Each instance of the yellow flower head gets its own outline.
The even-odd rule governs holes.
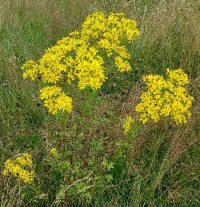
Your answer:
[[[56,114],[59,111],[66,111],[69,113],[71,113],[73,108],[72,103],[72,99],[64,93],[60,87],[54,86],[48,86],[40,90],[40,99],[44,101],[44,104],[52,114]]]
[[[125,60],[119,56],[115,57],[115,63],[118,68],[118,69],[120,72],[129,71],[131,70],[131,67],[128,61]]]
[[[56,155],[58,153],[57,149],[53,147],[50,151],[50,152],[52,155]]]
[[[25,80],[28,76],[29,77],[33,80],[35,80],[37,78],[38,74],[38,69],[37,65],[38,66],[36,62],[32,60],[30,60],[22,66],[23,71],[24,69],[23,77]]]
[[[47,49],[42,57],[37,61],[30,60],[22,66],[24,79],[28,77],[35,81],[36,78],[46,84],[54,84],[54,86],[50,86],[44,87],[41,91],[40,99],[43,100],[45,105],[49,111],[55,114],[60,110],[69,112],[70,113],[72,109],[71,98],[65,95],[60,86],[64,86],[66,83],[70,85],[73,81],[77,81],[79,89],[82,90],[89,87],[95,90],[100,89],[106,80],[110,70],[106,71],[108,57],[113,59],[116,67],[118,71],[122,72],[132,70],[129,62],[131,55],[128,49],[133,39],[139,36],[139,32],[136,21],[128,18],[122,13],[111,13],[109,16],[102,12],[95,12],[87,17],[80,31],[75,31],[70,33],[69,36],[65,37],[60,40],[53,46]]]
[[[163,76],[155,75],[150,75],[144,76],[144,80],[147,85],[147,91],[141,95],[141,102],[136,107],[136,111],[141,113],[140,120],[144,123],[148,122],[151,118],[156,123],[163,117],[170,116],[177,124],[186,123],[191,116],[191,109],[194,98],[190,96],[185,86],[189,81],[187,74],[181,69],[173,70],[168,69],[167,72],[168,77],[165,80]]]
[[[130,116],[127,116],[127,117],[123,125],[124,130],[126,134],[129,132],[132,127],[134,122],[134,118]]]
[[[9,174],[13,174],[12,175],[20,180],[24,181],[26,183],[31,184],[33,181],[35,177],[35,172],[33,168],[32,156],[28,153],[23,154],[25,155],[20,156],[13,160],[8,159],[5,163],[5,168],[4,166],[3,174],[4,176],[8,176]]]

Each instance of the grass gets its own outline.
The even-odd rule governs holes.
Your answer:
[[[2,207],[27,206],[101,206],[114,207],[171,206],[192,207],[200,206],[200,147],[199,143],[200,131],[199,100],[200,82],[199,76],[200,66],[199,56],[200,46],[200,27],[199,23],[200,15],[200,4],[198,0],[176,0],[172,1],[156,0],[118,0],[112,1],[98,0],[62,0],[54,1],[38,0],[32,1],[28,0],[6,1],[1,0],[0,13],[0,150],[1,157],[0,162],[1,173],[6,160],[27,151],[33,155],[39,182],[34,190],[19,184],[10,178],[5,178],[0,175],[0,202]],[[132,63],[134,72],[127,76],[118,76],[113,79],[112,84],[107,83],[100,92],[85,91],[81,93],[75,89],[70,93],[74,94],[75,103],[73,116],[69,117],[67,123],[61,118],[50,115],[45,109],[38,98],[38,84],[22,79],[21,65],[30,58],[37,59],[42,55],[45,49],[70,32],[79,28],[87,15],[96,10],[110,11],[123,11],[138,21],[141,34],[140,38],[132,44]],[[145,74],[156,73],[163,74],[168,66],[175,69],[180,67],[185,69],[192,79],[189,89],[195,98],[192,120],[185,126],[175,126],[171,123],[150,124],[142,129],[138,126],[128,140],[124,134],[120,121],[128,114],[134,115],[133,107],[138,103],[142,88],[140,78]],[[89,204],[77,193],[73,194],[75,189],[78,193],[83,187],[72,188],[68,196],[64,191],[69,186],[61,171],[57,171],[57,166],[49,157],[49,150],[53,147],[57,147],[63,154],[59,161],[62,165],[67,165],[66,160],[70,159],[72,169],[68,168],[68,174],[76,177],[76,171],[90,183],[88,176],[93,171],[97,173],[103,170],[100,164],[105,160],[109,161],[105,168],[114,163],[110,172],[114,179],[109,185],[101,187],[92,193],[94,194],[93,203]],[[89,199],[87,191],[83,195]]]

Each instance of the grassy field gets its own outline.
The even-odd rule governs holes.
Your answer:
[[[16,207],[25,206],[29,207],[62,206],[133,207],[162,207],[166,206],[195,207],[200,206],[200,89],[200,0],[50,0],[0,0],[0,158],[0,207]],[[50,114],[46,109],[39,98],[40,83],[23,79],[22,65],[29,59],[39,59],[47,48],[54,45],[58,40],[75,30],[79,30],[86,17],[94,11],[115,12],[124,12],[127,16],[136,20],[141,34],[131,45],[131,63],[133,70],[129,73],[111,75],[100,90],[95,91],[88,89],[81,91],[74,87],[68,92],[73,98],[74,110],[67,118]],[[144,126],[136,125],[129,136],[125,134],[122,125],[127,115],[136,116],[134,109],[145,86],[142,80],[142,75],[153,74],[164,75],[168,67],[174,69],[183,68],[191,80],[188,89],[190,93],[195,99],[192,110],[192,117],[186,124],[177,125],[172,121],[162,121],[157,124],[151,122]],[[28,151],[32,155],[36,174],[33,185],[25,184],[11,176],[3,176],[4,163],[9,159],[13,159]],[[59,151],[53,158],[50,152],[53,147]]]

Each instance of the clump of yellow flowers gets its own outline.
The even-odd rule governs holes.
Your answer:
[[[128,117],[126,118],[124,123],[123,126],[124,130],[126,134],[129,132],[132,127],[134,122],[134,118],[129,115],[130,116],[126,116]]]
[[[143,80],[147,85],[147,90],[141,96],[141,102],[136,107],[136,111],[141,113],[140,119],[143,123],[147,123],[151,119],[156,123],[160,121],[161,117],[166,117],[170,116],[177,124],[186,123],[191,116],[191,112],[190,110],[192,106],[194,99],[188,92],[186,86],[189,82],[188,75],[181,69],[173,70],[167,69],[167,77],[165,78],[159,75],[148,75],[144,76]]]
[[[47,85],[39,92],[41,93],[40,97],[49,111],[55,114],[59,111],[66,111],[70,113],[72,110],[72,99],[68,96],[62,90],[61,86],[63,86],[67,83],[70,84],[74,81],[78,82],[78,86],[80,90],[84,89],[87,87],[94,89],[99,89],[108,77],[109,73],[106,66],[106,61],[111,59],[115,65],[116,69],[121,72],[130,71],[131,67],[129,60],[131,56],[127,46],[130,45],[134,38],[138,37],[140,33],[139,32],[136,21],[128,18],[122,13],[111,13],[109,16],[102,12],[95,12],[87,17],[82,26],[82,30],[70,33],[68,37],[65,37],[58,41],[55,46],[47,49],[41,59],[37,61],[30,60],[21,67],[24,71],[23,78],[30,78],[34,80],[38,79]]]
[[[5,168],[4,166],[3,174],[4,176],[8,176],[9,174],[13,174],[12,175],[20,180],[24,181],[26,183],[31,184],[33,181],[35,177],[35,172],[33,168],[33,164],[32,157],[29,153],[25,153],[24,155],[20,156],[13,160],[8,159],[5,163]]]
[[[51,147],[50,153],[54,156],[58,155],[58,151],[54,146],[52,149]]]
[[[40,99],[43,100],[44,100],[44,104],[49,110],[52,114],[56,114],[58,110],[68,111],[70,113],[72,110],[72,99],[68,96],[66,96],[64,92],[63,93],[61,88],[54,85],[55,86],[48,86],[40,90]]]

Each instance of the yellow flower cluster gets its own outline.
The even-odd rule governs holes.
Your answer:
[[[102,85],[105,80],[106,80],[104,68],[104,62],[102,57],[97,54],[98,52],[98,50],[93,47],[89,47],[86,45],[84,45],[77,49],[77,55],[76,60],[77,64],[76,68],[75,73],[79,80],[79,88],[82,89],[87,88],[85,87],[89,86],[94,89],[99,89]]]
[[[54,155],[58,153],[57,149],[53,147],[52,149],[51,147],[50,153]]]
[[[6,176],[10,174],[11,174],[15,177],[25,182],[26,183],[31,184],[33,181],[35,177],[35,171],[33,170],[33,166],[32,157],[30,154],[26,153],[24,155],[20,156],[13,160],[8,159],[5,163],[5,167],[3,171],[3,175]]]
[[[70,112],[68,113],[72,112],[72,107],[73,109],[72,103],[72,99],[68,96],[66,96],[64,92],[63,93],[61,88],[54,85],[55,86],[48,86],[40,90],[40,99],[44,101],[44,104],[52,114],[56,114],[59,110]]]
[[[146,92],[141,95],[141,102],[136,107],[136,111],[142,113],[140,119],[144,123],[148,122],[151,118],[156,123],[160,121],[161,117],[165,117],[170,116],[177,124],[186,123],[191,116],[191,109],[194,98],[190,96],[185,86],[189,83],[188,75],[181,69],[173,70],[167,69],[167,76],[166,80],[163,76],[157,75],[150,75],[144,76],[144,80],[148,87]]]
[[[59,157],[59,152],[54,146],[52,149],[51,147],[50,154],[54,157]]]
[[[55,46],[47,49],[41,59],[37,61],[30,60],[22,66],[24,72],[23,75],[24,78],[30,77],[34,81],[37,77],[47,84],[65,84],[65,79],[70,85],[73,81],[78,80],[78,86],[80,90],[90,87],[93,89],[99,89],[105,81],[109,72],[105,70],[106,64],[108,57],[113,58],[116,68],[121,72],[130,71],[131,67],[128,60],[129,60],[131,56],[126,46],[130,45],[133,39],[139,36],[139,31],[135,20],[129,19],[122,13],[111,13],[109,16],[102,12],[95,12],[87,17],[82,26],[82,30],[70,33],[68,37],[65,37],[58,41]],[[50,112],[57,113],[58,109],[69,109],[65,111],[71,112],[69,104],[64,105],[64,101],[71,102],[69,97],[65,96],[63,91],[58,94],[61,105],[58,104],[58,97],[54,98],[42,98]],[[56,104],[56,106],[52,105]]]
[[[131,67],[128,61],[124,60],[122,60],[124,59],[119,56],[118,56],[116,57],[115,58],[115,63],[118,67],[121,72],[127,71],[131,70]]]
[[[126,62],[130,58],[130,54],[128,52],[126,47],[125,46],[127,43],[130,44],[134,38],[138,37],[140,34],[138,29],[137,28],[137,24],[135,20],[129,19],[125,17],[125,14],[121,13],[112,13],[108,16],[101,12],[96,12],[86,18],[86,20],[83,24],[83,28],[81,34],[82,39],[86,40],[91,43],[96,43],[97,47],[105,50],[108,56],[109,57],[113,55],[121,57],[122,60]],[[119,66],[117,61],[116,66],[118,67],[119,71],[121,71]],[[131,70],[130,66],[125,70]]]
[[[132,126],[134,122],[134,118],[130,117],[132,116],[127,116],[127,117],[123,125],[124,130],[126,134],[129,132],[132,127]]]

